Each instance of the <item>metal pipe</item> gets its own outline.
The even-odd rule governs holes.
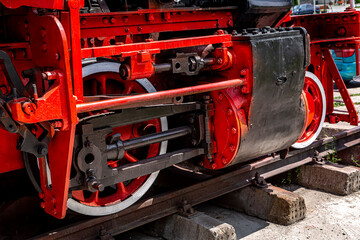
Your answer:
[[[316,14],[316,2],[317,1],[313,0],[313,14]],[[324,1],[325,1],[326,0],[324,0]]]
[[[172,65],[169,63],[164,63],[160,64],[155,64],[155,72],[158,72],[156,73],[161,72],[170,71],[172,69]]]
[[[149,145],[160,142],[173,139],[184,136],[192,134],[192,129],[188,126],[184,126],[157,133],[150,134],[139,137],[124,141],[119,140],[117,143],[107,145],[107,159],[117,159],[123,156],[125,151],[131,150]]]
[[[184,136],[189,135],[192,133],[192,129],[188,126],[182,126],[184,127],[180,127],[165,131],[162,132],[145,135],[141,137],[136,138],[127,140],[123,142],[124,150],[126,151],[131,150],[142,147],[152,144]]]
[[[156,64],[154,65],[155,71],[156,72],[158,73],[161,72],[171,71],[172,69],[172,64],[168,63],[162,63],[160,64]],[[215,58],[204,58],[203,60],[205,65],[211,65],[215,64]]]
[[[355,9],[355,4],[354,0],[350,0],[350,9]]]
[[[230,80],[200,85],[176,89],[162,91],[143,94],[129,96],[103,100],[94,102],[76,104],[77,113],[81,113],[93,111],[106,109],[116,107],[125,107],[129,105],[146,102],[159,100],[170,99],[177,97],[208,92],[238,86],[243,85],[246,79],[234,79]]]

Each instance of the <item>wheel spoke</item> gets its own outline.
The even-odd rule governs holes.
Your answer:
[[[101,87],[100,88],[100,94],[106,94],[106,84],[107,76],[105,75],[100,75],[97,80],[99,81]]]
[[[118,190],[122,192],[123,193],[127,193],[126,187],[125,186],[123,182],[121,182],[117,184],[118,188]]]
[[[134,87],[134,83],[130,82],[132,83],[127,83],[125,84],[125,88],[123,94],[127,94],[127,95],[131,93]]]
[[[126,151],[124,155],[125,158],[130,162],[137,162],[138,160],[138,159]]]
[[[85,200],[90,203],[91,205],[91,203],[97,205],[99,201],[99,191],[95,191],[97,192],[93,192],[90,197]]]
[[[100,192],[89,192],[85,190],[74,191],[72,197],[68,202],[69,208],[78,212],[88,215],[102,215],[102,209],[104,208],[104,213],[108,214],[117,212],[136,202],[150,187],[158,174],[158,171],[147,175],[135,178],[125,182],[113,183],[113,185],[106,187],[104,191]],[[119,71],[120,63],[110,62],[97,62],[99,63],[90,64],[83,67],[83,74],[84,82],[90,80],[96,84],[83,84],[86,91],[94,95],[105,94],[122,94],[126,95],[133,94],[141,94],[154,91],[154,88],[148,80],[144,79],[140,81],[125,81],[120,78]],[[157,156],[160,152],[164,153],[167,149],[165,144],[156,143],[151,145],[131,151],[125,151],[123,159],[116,159],[107,162],[107,166],[115,168],[128,163],[134,163],[144,159]],[[154,119],[138,123],[112,128],[114,134],[121,134],[121,140],[125,141],[138,136],[138,126],[146,126],[143,131],[145,135],[154,132],[158,132],[167,129],[167,120]]]
[[[85,201],[84,192],[81,190],[77,190],[79,191],[73,191],[72,193],[72,197],[74,197],[80,201]]]

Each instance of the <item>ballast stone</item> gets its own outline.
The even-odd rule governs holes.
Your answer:
[[[313,189],[322,190],[326,192],[338,195],[346,195],[360,190],[360,172],[358,168],[351,166],[343,166],[338,164],[328,163],[329,164],[319,165],[318,164],[312,165],[305,165],[301,167],[300,173],[299,184],[306,187]]]
[[[238,211],[244,212],[249,215],[257,217],[275,223],[285,225],[289,225],[298,221],[304,218],[306,213],[306,207],[304,198],[300,195],[268,184],[266,188],[261,188],[250,186],[228,194],[216,199],[216,203],[220,206]]]
[[[178,214],[175,214],[156,221],[146,225],[142,229],[146,234],[157,237],[159,236],[170,240],[196,240],[200,239],[213,240],[235,240],[237,239],[234,227],[226,223],[222,222],[203,213],[200,212],[190,217],[185,217]]]

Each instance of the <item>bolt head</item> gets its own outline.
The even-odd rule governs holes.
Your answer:
[[[42,47],[42,51],[45,52],[47,52],[47,43],[43,43]]]
[[[237,129],[234,127],[231,128],[231,132],[234,136],[237,132]]]
[[[106,17],[102,19],[103,24],[108,24],[109,23],[109,19]]]
[[[45,197],[45,194],[42,192],[39,193],[39,198],[42,199]]]
[[[234,152],[235,151],[235,147],[232,143],[229,147],[230,152]]]
[[[227,164],[227,160],[226,157],[222,157],[222,161],[223,165],[226,165]]]
[[[45,28],[42,28],[40,31],[41,36],[43,39],[46,35],[46,31]]]
[[[48,154],[48,150],[47,147],[43,146],[39,146],[38,149],[38,154],[42,155],[43,156],[47,155]]]
[[[117,21],[117,19],[113,17],[110,18],[110,23],[115,24]]]
[[[98,187],[98,189],[101,193],[104,189],[104,185],[103,184],[99,184]]]
[[[148,21],[154,21],[154,15],[153,14],[149,14],[148,17]]]
[[[218,98],[220,101],[222,100],[224,96],[223,95],[222,93],[219,93]]]

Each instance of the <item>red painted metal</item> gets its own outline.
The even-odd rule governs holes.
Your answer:
[[[40,32],[44,27],[40,25],[45,25],[48,32],[46,36],[40,34],[40,38],[44,38],[38,42],[42,43],[45,41],[57,44],[46,50],[43,54],[54,56],[54,67],[57,67],[56,75],[58,83],[60,95],[58,99],[46,99],[44,103],[48,107],[48,113],[55,111],[62,113],[62,116],[57,119],[62,119],[63,125],[62,131],[58,131],[50,143],[48,152],[49,164],[51,170],[51,176],[52,188],[42,185],[44,203],[46,212],[58,218],[65,217],[67,206],[67,200],[73,149],[73,142],[77,120],[75,109],[75,104],[72,87],[70,67],[69,63],[70,59],[66,37],[64,30],[59,20],[52,16],[44,16],[40,22],[36,21],[38,29],[32,29]],[[49,66],[49,57],[44,56],[44,60],[41,57],[41,61],[45,61],[46,66]],[[42,169],[42,178],[44,178],[46,169]],[[60,58],[55,57],[57,52],[60,56]],[[38,112],[43,112],[38,107]],[[59,99],[61,104],[59,107]],[[36,39],[31,40],[36,42]]]
[[[323,52],[325,60],[328,63],[330,72],[333,77],[333,79],[338,88],[342,98],[349,113],[349,117],[346,120],[351,123],[349,124],[355,125],[359,124],[358,123],[358,116],[356,112],[354,104],[351,99],[349,92],[348,92],[344,82],[343,81],[339,72],[338,71],[334,61],[329,51],[330,50],[324,50]],[[339,114],[332,114],[333,116],[337,116]],[[340,116],[338,120],[341,120]]]
[[[156,32],[227,28],[233,26],[233,13],[231,8],[214,10],[162,9],[141,10],[133,12],[117,13],[78,14],[84,3],[78,0],[62,1],[30,1],[24,0],[14,1],[2,0],[3,6],[10,8],[24,6],[64,10],[59,12],[48,12],[43,16],[25,10],[19,15],[7,15],[6,27],[11,30],[7,36],[9,43],[0,43],[0,49],[8,53],[20,75],[22,71],[34,68],[41,74],[37,76],[38,95],[32,99],[24,97],[11,101],[7,104],[14,120],[21,124],[46,123],[52,133],[49,148],[48,158],[40,159],[41,192],[40,196],[43,200],[42,206],[46,212],[58,218],[65,217],[76,122],[78,112],[86,112],[118,106],[126,107],[134,104],[186,95],[212,91],[230,87],[242,85],[246,79],[231,78],[223,79],[227,81],[217,82],[196,86],[94,102],[84,103],[84,88],[82,76],[82,59],[93,57],[115,57],[130,65],[131,72],[130,79],[153,76],[155,54],[165,50],[203,46],[216,43],[217,48],[212,56],[214,60],[213,69],[219,71],[227,69],[232,65],[232,56],[227,48],[232,46],[231,35],[219,30],[215,35],[186,38],[179,38],[166,40],[146,39],[146,34]],[[4,155],[0,160],[0,173],[23,168],[21,153],[13,150],[19,136],[5,133],[0,136],[8,138],[9,142],[1,151]],[[51,187],[46,171],[46,162],[48,162],[51,173]],[[0,74],[0,84],[8,85],[6,77]],[[1,89],[5,95],[12,91],[9,86]],[[30,79],[25,77],[21,79],[25,85]],[[13,159],[10,163],[7,158]]]
[[[116,191],[105,195],[97,191],[87,195],[82,190],[74,191],[72,193],[72,197],[86,205],[93,206],[107,206],[118,203],[119,201],[123,201],[136,192],[141,185],[145,182],[148,176],[142,176],[125,183],[122,182],[115,184],[117,188]],[[87,83],[84,91],[94,95],[101,94],[112,94],[119,90],[108,83],[109,80],[114,80],[123,84],[124,86],[121,93],[128,94],[132,92],[141,93],[145,93],[145,90],[137,83],[133,81],[125,81],[120,78],[119,74],[109,73],[100,73],[98,74],[90,75],[83,80]],[[112,135],[120,132],[122,141],[142,136],[140,135],[145,132],[144,129],[151,127],[157,132],[161,131],[161,124],[159,119],[154,119],[148,121],[125,126],[114,128]],[[121,160],[107,161],[110,168],[115,168],[130,162],[136,162],[140,160],[135,157],[138,156],[144,156],[144,151],[145,151],[147,158],[158,156],[159,152],[160,144],[156,143],[142,149],[138,149],[129,151],[125,151],[124,156],[125,161]],[[100,89],[92,87],[97,85],[99,82],[102,87]],[[94,84],[88,83],[92,80],[95,80]]]
[[[24,162],[23,164],[21,152],[16,149],[17,143],[17,141],[19,137],[17,134],[12,134],[7,131],[0,129],[0,135],[2,139],[6,139],[6,144],[0,144],[0,155],[2,156],[6,156],[6,158],[0,158],[0,174],[3,173],[12,171],[20,169],[24,167]],[[8,160],[11,159],[11,161]]]
[[[306,77],[304,86],[303,91],[305,95],[306,101],[306,110],[307,108],[305,129],[300,137],[297,142],[298,143],[304,142],[313,136],[318,129],[321,123],[321,117],[323,113],[323,109],[327,106],[323,106],[322,99],[322,95],[319,88],[314,81],[310,78]]]
[[[331,41],[346,40],[355,40],[359,39],[360,35],[360,29],[359,12],[355,11],[349,11],[345,12],[341,12],[321,14],[310,15],[294,16],[291,18],[295,26],[301,26],[305,28],[311,37],[311,41],[316,41],[323,40],[327,42]]]
[[[279,27],[285,25],[286,25],[286,23],[291,21],[291,17],[292,11],[289,11],[275,26],[275,27]]]
[[[2,0],[1,3],[8,8],[18,8],[22,6],[37,7],[41,8],[54,9],[64,9],[65,5],[65,1],[63,0],[41,0],[37,1],[29,0],[21,0],[17,1],[11,0]]]
[[[69,182],[70,170],[71,165],[75,130],[75,125],[77,122],[77,118],[75,110],[75,102],[73,96],[70,67],[70,59],[65,31],[57,18],[53,16],[29,16],[26,21],[29,27],[25,29],[31,37],[30,42],[31,50],[36,52],[37,54],[32,55],[32,61],[37,67],[50,68],[55,69],[45,73],[46,78],[43,90],[40,97],[31,101],[28,100],[21,102],[26,99],[10,102],[8,106],[11,110],[14,118],[22,122],[43,122],[47,120],[56,120],[61,122],[61,131],[57,131],[50,143],[48,151],[49,167],[55,171],[51,171],[51,187],[47,185],[46,168],[40,167],[42,192],[41,197],[44,201],[42,205],[46,212],[58,218],[62,218],[65,216]],[[22,106],[23,102],[29,104],[34,108],[33,111],[24,111]],[[48,81],[53,81],[52,86],[49,87]],[[22,67],[31,66],[31,64],[24,64]],[[44,164],[43,158],[40,165]],[[15,64],[19,62],[14,61]]]
[[[111,37],[122,35],[127,35],[144,34],[156,32],[182,31],[200,29],[214,29],[232,27],[233,25],[233,17],[231,12],[227,10],[211,11],[197,11],[166,9],[152,9],[133,12],[102,13],[94,15],[95,14],[81,14],[80,18],[81,26],[81,38],[88,38]],[[97,41],[98,44],[104,44],[101,41]]]
[[[237,102],[241,97],[239,93],[241,91],[239,87],[230,88],[230,89],[215,91],[211,92],[211,97],[213,100],[214,107],[209,116],[212,118],[211,125],[211,129],[213,133],[213,145],[215,149],[212,154],[212,158],[207,157],[202,163],[205,168],[212,169],[220,169],[229,164],[230,164],[235,157],[240,144],[241,126],[239,119],[245,116],[241,116],[242,111],[238,109]]]
[[[232,39],[231,35],[220,29],[232,28],[237,11],[232,8],[194,9],[154,9],[109,13],[80,14],[79,10],[84,5],[82,0],[59,0],[39,1],[19,0],[15,1],[0,0],[5,7],[12,8],[23,6],[41,8],[38,13],[32,8],[19,9],[20,14],[3,16],[3,24],[8,31],[4,35],[0,48],[8,53],[19,75],[23,70],[34,69],[40,73],[35,77],[39,95],[28,97],[21,96],[6,104],[14,120],[20,124],[28,124],[41,123],[47,126],[52,134],[47,158],[39,158],[41,189],[40,197],[43,201],[41,205],[47,213],[61,219],[66,214],[75,130],[79,113],[92,114],[93,111],[115,108],[126,108],[139,106],[183,96],[209,92],[215,109],[208,109],[209,118],[208,125],[212,150],[203,162],[203,166],[210,169],[220,169],[230,164],[237,154],[242,134],[246,134],[253,82],[252,71],[253,59],[251,46],[242,40]],[[165,58],[161,54],[170,49],[171,54],[189,49],[201,50],[212,43],[215,49],[206,57],[212,59],[209,68],[212,72],[206,80],[193,78],[186,87],[170,89],[160,84],[156,87],[162,91],[89,102],[84,102],[84,93],[89,93],[89,97],[99,94],[130,94],[136,88],[134,79],[147,78],[155,84],[160,82],[154,74],[154,65]],[[107,85],[106,74],[99,78],[100,90],[96,89],[99,85],[88,82],[82,77],[82,59],[97,58],[111,58],[128,67],[130,75],[124,81],[125,91]],[[345,41],[355,41],[351,34],[358,34],[355,29],[359,20],[358,13],[349,13],[347,22],[353,28],[341,36],[325,42],[329,37],[314,39],[319,41],[311,51],[319,51],[320,55],[315,54],[313,59],[317,73],[325,74],[324,69],[332,64],[322,60],[328,57],[323,51],[323,43]],[[0,159],[0,173],[22,168],[21,152],[14,151],[18,135],[5,133],[0,129],[0,137],[10,139],[5,147],[0,148],[0,154],[6,155]],[[141,185],[146,177],[141,177],[125,190],[103,201],[98,199],[98,193],[93,194],[90,198],[85,198],[82,192],[74,192],[72,196],[89,205],[98,206],[115,202],[124,199]],[[134,126],[125,126],[118,129],[126,140],[132,137]],[[149,33],[179,32],[161,41],[148,34]],[[9,95],[11,90],[5,76],[0,75],[3,94]],[[330,73],[320,79],[327,84],[327,93],[331,99]],[[158,144],[152,144],[147,157],[157,156],[158,152]],[[213,35],[205,31],[200,35],[183,33],[201,29],[209,29]],[[130,162],[137,162],[136,156],[128,152],[124,156]],[[331,110],[327,115],[342,120],[347,116],[333,115]],[[119,161],[110,161],[109,165],[113,167],[120,165]],[[151,120],[150,124],[156,126],[159,132],[158,120]],[[32,80],[28,77],[20,77],[24,84]],[[344,30],[331,26],[338,34],[342,34]],[[50,180],[45,165],[48,164],[51,174]],[[48,11],[44,9],[60,9],[63,11]],[[120,190],[127,187],[122,184],[118,184]],[[337,75],[331,71],[331,76]],[[15,159],[10,162],[6,159]],[[340,20],[345,22],[345,17]],[[351,108],[351,104],[346,105]]]
[[[300,26],[306,28],[311,40],[311,63],[307,71],[312,72],[319,78],[323,85],[325,90],[327,103],[326,120],[331,123],[335,123],[341,121],[346,121],[353,125],[358,125],[358,116],[345,84],[340,75],[329,51],[331,49],[355,49],[356,55],[356,73],[359,74],[359,61],[358,52],[360,40],[360,12],[349,9],[343,12],[298,16],[291,16],[292,26]],[[348,114],[342,114],[334,113],[333,82],[334,81],[344,101]]]
[[[81,44],[79,40],[80,38],[80,25],[79,10],[81,6],[80,2],[77,0],[69,0],[68,5],[70,10],[69,19],[70,28],[69,30],[70,34],[71,54],[71,61],[73,72],[72,70],[72,75],[74,86],[74,94],[79,102],[83,102],[83,84],[82,75],[81,52]]]
[[[202,46],[212,44],[221,44],[226,47],[231,46],[231,34],[224,34],[222,35],[217,35],[201,37],[183,38],[168,40],[150,42],[146,42],[120,45],[112,46],[108,46],[89,48],[85,48],[81,50],[81,54],[82,58],[100,57],[118,55],[116,56],[126,57],[136,55],[140,51],[146,51],[152,54],[158,53],[162,50],[166,50],[180,48],[184,48],[194,46]]]

